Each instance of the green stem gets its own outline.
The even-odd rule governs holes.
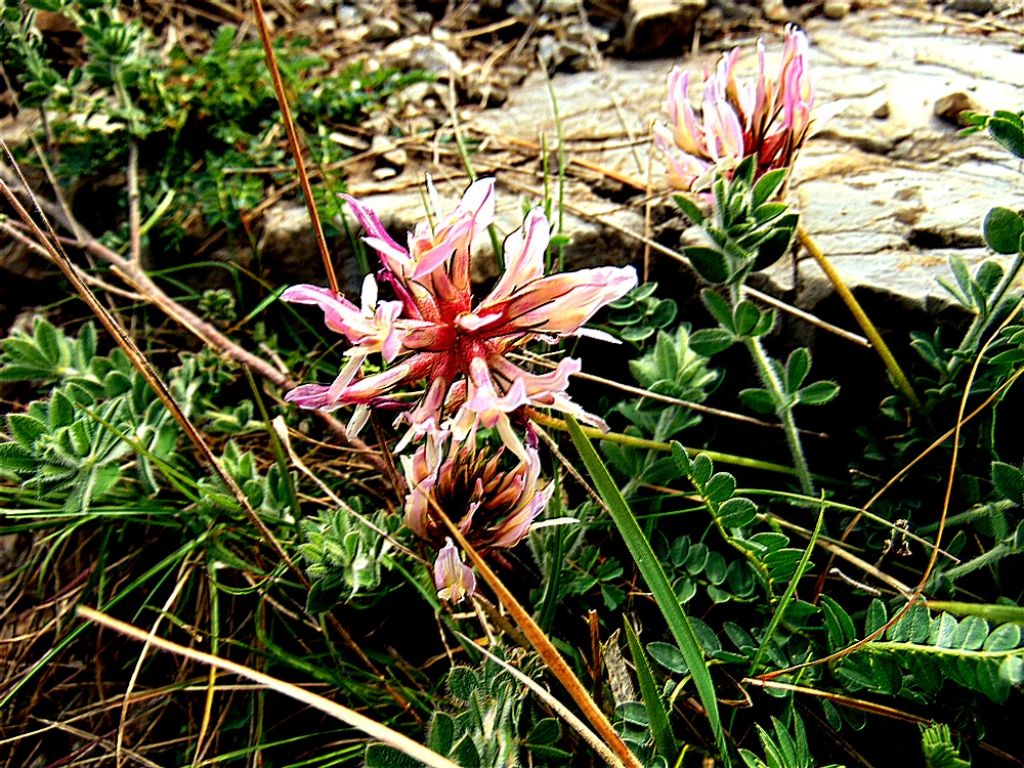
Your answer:
[[[787,466],[736,455],[701,449],[683,448],[691,457],[700,452],[716,462],[794,476],[799,476],[799,471]],[[626,434],[600,430],[596,428],[581,426],[581,430],[587,437],[637,448],[667,452],[671,452],[671,445],[667,443],[641,438]],[[570,430],[565,421],[548,416],[531,408],[527,412],[530,419],[542,426],[563,431]]]
[[[859,325],[872,344],[899,388],[915,408],[920,409],[921,403],[910,382],[897,362],[875,326],[831,262],[820,249],[803,226],[797,226],[797,239],[819,266],[832,284],[836,292],[845,303]]]
[[[780,420],[794,464],[795,472],[800,481],[803,493],[810,496],[816,493],[792,412],[792,406],[782,389],[782,385],[770,363],[758,337],[745,337],[742,341],[747,348],[754,363],[760,379],[775,405],[776,413]]]
[[[979,340],[989,326],[1007,291],[1014,285],[1021,270],[1024,265],[1024,253],[1019,253],[1010,268],[1005,274],[989,300],[989,305],[986,312],[979,312],[974,319],[958,348],[953,370],[948,374],[952,380],[969,356],[977,348]]]

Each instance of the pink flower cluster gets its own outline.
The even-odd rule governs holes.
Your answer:
[[[729,170],[747,156],[756,156],[758,176],[769,170],[789,166],[807,134],[814,104],[814,93],[809,68],[808,42],[804,33],[791,26],[786,30],[783,54],[778,76],[774,79],[768,78],[764,43],[757,42],[758,73],[755,81],[738,80],[734,74],[741,50],[735,48],[720,59],[714,72],[705,71],[701,121],[690,104],[690,73],[675,66],[668,78],[668,110],[671,126],[657,125],[654,139],[667,158],[669,181],[676,189],[691,190],[709,181],[712,170]]]
[[[462,461],[459,446],[474,443],[477,428],[494,428],[520,463],[516,482],[501,491],[515,490],[519,498],[490,505],[513,510],[502,521],[491,547],[510,546],[520,540],[548,500],[545,492],[537,490],[538,458],[519,438],[510,417],[525,406],[556,409],[598,426],[601,420],[583,411],[565,395],[570,375],[580,370],[579,360],[564,357],[551,372],[533,374],[514,362],[509,355],[535,339],[553,343],[563,336],[589,334],[582,326],[603,306],[627,293],[638,283],[634,268],[602,267],[544,276],[544,259],[551,228],[541,209],[531,210],[522,226],[504,242],[505,270],[487,296],[476,302],[471,292],[470,267],[472,243],[495,219],[494,179],[483,179],[471,184],[454,210],[442,216],[435,188],[427,178],[432,215],[416,226],[403,247],[387,233],[375,211],[353,197],[345,198],[366,233],[365,242],[380,255],[379,281],[369,274],[364,281],[360,306],[325,288],[311,285],[292,286],[281,295],[284,301],[319,306],[329,329],[345,336],[350,343],[345,364],[331,385],[305,384],[288,392],[285,399],[304,408],[330,410],[347,405],[357,406],[349,429],[358,429],[372,406],[402,408],[410,439],[428,439],[406,470],[412,493],[406,518],[413,530],[424,536],[424,503],[442,468],[438,445],[451,438],[451,456]],[[439,589],[452,596],[472,593],[472,578],[448,542],[434,570]],[[371,355],[379,355],[384,364],[381,371],[363,376],[363,365]],[[417,388],[421,393],[412,403],[395,395]],[[387,289],[394,298],[380,300],[379,288]],[[462,524],[474,522],[474,506]],[[466,502],[479,506],[486,500],[473,498]]]

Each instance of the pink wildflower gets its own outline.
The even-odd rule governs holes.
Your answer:
[[[447,538],[445,546],[441,549],[435,561],[434,570],[434,579],[439,599],[457,603],[474,594],[476,587],[476,578],[471,568],[462,562],[459,550],[455,546],[451,538]]]
[[[285,398],[301,407],[331,410],[344,405],[384,405],[395,390],[427,381],[426,391],[404,417],[418,436],[448,429],[461,439],[479,426],[496,427],[515,453],[526,459],[524,449],[512,430],[509,414],[526,405],[558,409],[593,424],[601,420],[583,412],[565,395],[569,375],[580,370],[577,359],[562,359],[554,371],[534,375],[510,361],[508,354],[535,339],[555,340],[563,336],[584,333],[581,328],[599,308],[625,294],[638,283],[634,268],[603,267],[544,277],[544,256],[550,237],[550,226],[539,208],[529,212],[522,228],[508,237],[505,244],[506,269],[488,296],[474,305],[470,280],[470,254],[473,238],[487,227],[494,219],[494,179],[479,180],[468,188],[455,210],[443,217],[438,210],[436,191],[427,179],[435,225],[420,223],[408,237],[408,247],[402,247],[386,232],[375,212],[352,196],[346,199],[367,234],[365,241],[379,253],[383,265],[378,277],[391,288],[397,300],[378,302],[373,277],[365,281],[361,308],[323,288],[300,284],[282,294],[285,301],[316,304],[323,310],[327,327],[345,335],[352,345],[346,354],[349,360],[331,385],[305,384],[289,392]],[[392,366],[376,374],[360,377],[362,362],[371,354],[379,354]]]
[[[405,523],[421,538],[439,545],[445,537],[447,529],[436,510],[441,508],[471,544],[482,552],[515,546],[526,536],[533,522],[545,509],[553,491],[553,483],[540,484],[540,462],[536,450],[529,448],[510,470],[505,467],[503,447],[495,450],[477,446],[474,440],[461,443],[452,441],[446,453],[441,449],[443,438],[428,437],[411,458],[404,457],[405,476],[410,490],[406,500]]]
[[[655,141],[665,154],[669,167],[669,181],[676,188],[689,190],[703,182],[715,168],[728,171],[746,157],[756,156],[758,177],[769,170],[789,166],[807,134],[811,119],[814,96],[809,69],[808,43],[805,34],[791,26],[787,28],[779,75],[773,80],[767,76],[764,43],[757,41],[758,75],[754,82],[737,80],[735,70],[740,52],[737,47],[720,59],[714,72],[705,71],[702,116],[699,121],[690,103],[690,73],[676,66],[668,76],[668,110],[671,126],[658,125],[655,129]]]

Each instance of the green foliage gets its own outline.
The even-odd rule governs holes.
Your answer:
[[[320,511],[316,519],[305,518],[299,521],[303,542],[299,544],[299,550],[307,564],[307,573],[312,583],[306,609],[315,614],[331,608],[339,602],[349,600],[368,590],[373,591],[381,585],[381,568],[390,568],[392,544],[384,535],[390,536],[395,533],[399,522],[395,515],[378,512],[366,519],[361,513],[362,504],[356,498],[350,508]]]
[[[514,677],[493,661],[485,660],[479,667],[453,666],[447,677],[448,699],[456,714],[438,710],[432,717],[426,742],[429,748],[465,768],[502,768],[519,765],[519,752],[523,741],[519,735],[524,695]],[[545,765],[550,758],[556,761],[568,759],[570,754],[551,745],[557,740],[560,730],[556,721],[542,719],[533,726],[525,740],[535,759]],[[414,766],[419,765],[390,747],[377,744],[367,747],[366,764],[369,768],[390,768],[394,766]]]
[[[988,623],[978,616],[969,616],[959,621],[947,612],[932,616],[925,606],[915,605],[879,639],[864,645],[842,659],[837,672],[850,692],[867,689],[873,692],[925,701],[933,700],[946,681],[981,694],[998,703],[1005,702],[1012,687],[1024,682],[1024,647],[1020,625],[1013,623],[1002,624],[991,630]],[[834,600],[826,599],[825,621],[829,651],[835,651],[846,647],[857,638],[852,618]],[[864,627],[865,636],[884,626],[888,617],[884,603],[875,599],[867,611]]]
[[[84,514],[126,480],[125,469],[134,463],[142,494],[156,494],[160,469],[173,458],[179,430],[169,414],[120,349],[107,356],[97,356],[95,327],[86,325],[77,339],[71,339],[42,318],[35,323],[32,334],[17,333],[5,341],[0,356],[0,381],[43,381],[57,384],[48,399],[32,402],[24,413],[11,413],[7,419],[9,442],[0,443],[0,469],[19,478],[24,489],[34,495],[38,502],[59,502],[67,514]]]
[[[936,723],[928,726],[921,725],[921,742],[926,768],[970,768],[970,761],[962,759],[959,755],[959,751],[953,743],[948,724]]]
[[[714,199],[712,218],[707,218],[689,201],[681,203],[676,199],[684,215],[692,222],[701,226],[709,242],[706,246],[686,246],[684,253],[700,276],[711,284],[740,285],[750,272],[764,269],[774,263],[788,251],[796,229],[798,215],[789,212],[785,203],[771,201],[785,179],[786,169],[768,172],[755,182],[756,163],[748,157],[732,173],[731,178],[719,174],[713,183]]]
[[[800,717],[793,713],[792,718],[792,730],[773,716],[774,733],[769,732],[758,724],[757,731],[764,755],[764,760],[747,749],[741,749],[740,754],[748,768],[818,768],[819,764],[809,752],[805,728]],[[840,768],[834,764],[820,768]]]
[[[142,213],[166,250],[181,246],[199,218],[209,226],[241,230],[243,213],[259,204],[275,175],[252,172],[281,166],[286,158],[282,143],[272,139],[280,120],[261,45],[256,39],[239,39],[236,28],[219,28],[204,54],[195,57],[179,45],[166,54],[138,20],[126,19],[115,0],[61,2],[61,11],[77,25],[84,38],[84,61],[64,77],[46,56],[32,9],[22,12],[18,4],[5,0],[6,11],[0,20],[0,51],[4,52],[5,69],[30,102],[54,111],[49,128],[60,150],[54,167],[59,180],[67,186],[125,172],[131,139],[140,147]],[[430,76],[418,71],[404,73],[385,67],[371,70],[361,61],[331,73],[322,59],[309,53],[307,40],[278,41],[278,60],[286,86],[299,96],[293,103],[294,118],[305,130],[315,158],[325,166],[342,159],[347,152],[320,127],[357,122],[395,93]],[[106,239],[119,248],[127,241],[126,232],[114,230]],[[95,115],[88,122],[75,119],[79,114]]]
[[[608,321],[616,330],[617,335],[623,340],[641,345],[656,333],[660,333],[674,323],[678,312],[678,306],[673,299],[659,299],[653,295],[659,285],[654,282],[648,282],[640,285],[625,296],[611,303]]]

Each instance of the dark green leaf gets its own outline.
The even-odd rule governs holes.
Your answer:
[[[776,410],[775,403],[770,394],[767,390],[759,388],[750,388],[739,391],[739,395],[741,402],[749,408],[758,413],[765,414],[773,414]]]
[[[727,300],[712,289],[704,289],[701,293],[702,300],[710,313],[719,324],[724,329],[735,333],[735,326],[733,320],[733,313]]]
[[[736,497],[725,501],[720,507],[718,511],[721,525],[726,528],[740,528],[749,526],[756,519],[757,507],[751,500],[741,497]]]
[[[684,253],[697,273],[708,282],[718,284],[726,282],[730,275],[726,256],[721,252],[711,248],[700,246],[690,246],[683,249]]]
[[[752,206],[756,209],[772,197],[774,196],[784,182],[788,169],[784,168],[780,168],[766,172],[757,182],[754,186],[752,192]]]
[[[736,337],[729,331],[718,328],[700,329],[691,335],[689,341],[690,348],[696,353],[705,357],[709,357],[728,348],[736,341]]]
[[[680,195],[674,195],[673,198],[679,208],[685,217],[694,225],[699,226],[704,223],[705,217],[698,205],[687,197]]]
[[[984,219],[983,232],[986,243],[996,253],[1011,255],[1016,254],[1021,250],[1021,239],[1024,234],[1024,219],[1016,212],[1007,208],[997,207],[990,210]]]
[[[988,125],[989,132],[997,141],[1018,158],[1024,159],[1024,130],[1020,126],[1018,117],[1016,122],[1003,117],[994,117],[989,120]]]
[[[748,301],[745,300],[740,302],[736,308],[733,327],[734,332],[741,337],[750,336],[762,321],[761,316],[762,314],[758,307]]]
[[[820,405],[828,403],[836,397],[839,393],[839,385],[831,381],[817,381],[798,391],[797,395],[797,399],[799,403],[807,405]]]
[[[1024,471],[1004,462],[994,461],[991,467],[991,479],[995,489],[1004,499],[1014,502],[1017,506],[1024,506]]]

